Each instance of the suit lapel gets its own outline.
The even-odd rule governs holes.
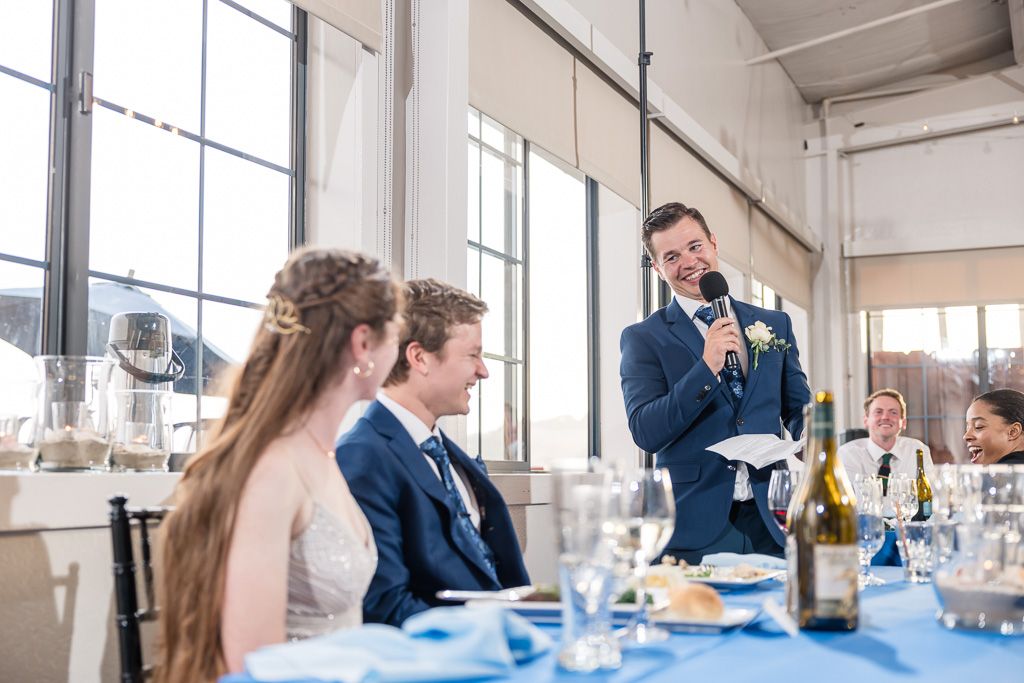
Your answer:
[[[665,309],[666,322],[672,334],[682,341],[698,360],[702,358],[704,350],[704,339],[692,321],[673,298],[669,305]]]
[[[388,439],[389,448],[409,471],[413,479],[429,497],[442,504],[448,514],[447,523],[455,548],[487,577],[491,575],[480,551],[463,526],[455,522],[458,514],[454,503],[437,474],[428,462],[425,455],[413,441],[408,432],[390,411],[375,401],[368,410],[365,417],[381,435]],[[472,480],[476,479],[476,473],[472,468],[480,467],[442,433],[442,440],[451,458],[466,474],[468,486],[472,486]],[[478,495],[478,504],[483,515],[484,503]]]
[[[443,485],[417,444],[414,443],[408,432],[391,412],[377,402],[373,402],[367,411],[365,417],[383,437],[387,438],[389,447],[399,460],[409,471],[413,479],[428,496],[444,504],[449,510],[451,517],[455,516],[453,505]]]
[[[755,369],[753,354],[753,348],[747,340],[744,332],[745,328],[755,323],[757,314],[753,307],[730,297],[734,314],[740,329],[741,343],[745,348],[748,359],[748,371],[744,385],[744,393],[740,403],[738,412],[741,412],[755,388],[762,373],[760,369]]]

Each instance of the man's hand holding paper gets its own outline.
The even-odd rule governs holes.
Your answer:
[[[728,460],[744,462],[750,465],[756,469],[760,469],[776,462],[786,460],[788,456],[796,454],[803,448],[805,440],[795,441],[784,440],[773,434],[745,434],[726,439],[708,447],[710,451],[720,454]]]

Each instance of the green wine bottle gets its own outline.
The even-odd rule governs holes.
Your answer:
[[[811,414],[808,473],[789,509],[786,556],[788,568],[787,601],[791,614],[802,629],[848,631],[857,628],[859,612],[857,575],[859,570],[858,555],[856,502],[852,486],[836,453],[833,396],[831,392],[820,391],[816,395]]]
[[[916,521],[923,521],[929,519],[932,514],[932,493],[930,484],[925,471],[923,449],[918,448],[916,452],[917,458],[917,477],[916,482],[918,501],[918,511],[912,519]]]

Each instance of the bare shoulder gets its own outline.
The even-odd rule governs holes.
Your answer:
[[[294,463],[284,448],[276,441],[271,443],[265,451],[260,454],[245,486],[242,496],[242,505],[254,504],[264,510],[273,509],[277,515],[284,509],[289,510],[294,514],[307,496],[304,486]]]

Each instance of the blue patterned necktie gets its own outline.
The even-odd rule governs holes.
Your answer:
[[[452,474],[450,457],[445,447],[439,437],[432,436],[420,444],[420,449],[435,461],[443,484],[449,497],[453,502],[457,515],[456,523],[460,525],[465,533],[479,549],[491,576],[497,581],[493,552],[482,537],[479,531],[473,524],[463,499],[456,487]]]
[[[744,377],[742,373],[742,369],[739,365],[731,371],[724,366],[721,372],[722,376],[726,380],[733,395],[738,402],[742,398],[744,390]],[[695,316],[709,327],[711,326],[715,319],[713,312],[710,306],[702,306],[696,310]]]

